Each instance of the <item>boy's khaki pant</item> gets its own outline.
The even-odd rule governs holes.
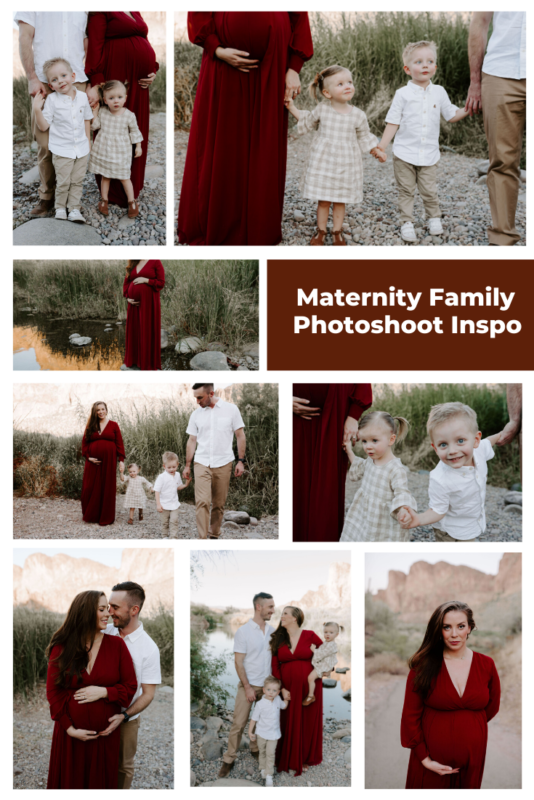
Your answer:
[[[87,169],[89,154],[80,158],[73,159],[52,154],[52,162],[55,172],[56,180],[55,203],[55,208],[66,208],[70,211],[74,209],[80,209],[83,186],[83,182]]]
[[[178,525],[179,517],[179,509],[167,510],[169,509],[164,509],[161,513],[162,528],[165,535],[168,534],[170,538],[178,538],[179,523]]]
[[[128,722],[123,722],[120,726],[120,744],[119,759],[118,782],[118,789],[130,789],[132,783],[134,772],[134,762],[137,749],[138,735],[140,723],[140,716],[136,719]]]
[[[459,540],[455,539],[445,532],[437,528],[433,528],[435,536],[435,541],[440,542],[450,542],[459,543],[464,541],[470,543],[475,541],[479,541],[479,537],[467,540]]]
[[[195,462],[194,467],[195,485],[196,519],[199,538],[206,539],[210,536],[219,537],[224,514],[224,509],[228,492],[233,463],[231,462],[219,468],[211,468]],[[210,519],[210,505],[211,507],[211,522]]]
[[[429,166],[417,166],[407,163],[393,154],[393,161],[394,173],[399,193],[398,203],[402,224],[409,221],[414,222],[413,213],[415,190],[417,186],[422,199],[427,219],[441,217],[441,211],[439,205],[437,193],[437,165]]]
[[[56,182],[55,170],[52,162],[52,154],[48,148],[49,138],[49,130],[43,132],[38,128],[35,117],[35,114],[32,106],[31,117],[31,128],[33,137],[37,143],[37,159],[40,179],[39,194],[41,200],[50,200],[54,197],[54,193]],[[77,90],[86,92],[87,82],[82,82],[73,84]]]
[[[259,766],[260,770],[265,770],[265,774],[272,776],[274,775],[275,754],[278,740],[268,740],[258,735],[257,738],[259,753]]]
[[[242,735],[248,720],[252,704],[247,700],[244,687],[241,680],[238,685],[231,728],[229,734],[227,749],[223,756],[223,763],[232,764],[237,756],[237,752],[241,742]],[[257,686],[250,686],[254,691],[256,696],[256,700],[260,700],[263,696],[263,687]],[[258,752],[258,736],[256,742],[250,741],[250,752]]]

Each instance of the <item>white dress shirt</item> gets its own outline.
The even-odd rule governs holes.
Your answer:
[[[254,732],[259,736],[267,740],[276,740],[281,738],[280,719],[280,710],[285,707],[285,702],[278,695],[271,701],[264,697],[256,703],[250,719],[256,721],[256,727]]]
[[[177,488],[182,482],[180,474],[177,472],[172,475],[165,471],[156,478],[154,486],[154,491],[160,493],[160,505],[166,510],[174,510],[179,508],[180,504],[178,497],[178,492]]]
[[[392,104],[384,122],[400,126],[395,135],[392,152],[400,159],[415,166],[432,166],[440,160],[439,144],[440,120],[441,115],[448,121],[454,117],[459,108],[450,101],[444,88],[431,83],[424,89],[411,81],[407,85],[396,91]]]
[[[219,398],[217,402],[213,407],[197,408],[191,415],[186,433],[197,437],[197,447],[194,458],[195,462],[212,468],[222,467],[234,460],[234,453],[232,448],[234,432],[245,427],[239,410],[235,404],[228,403]]]
[[[33,51],[35,70],[38,77],[43,83],[48,84],[47,78],[44,74],[42,67],[47,60],[58,57],[63,57],[69,62],[76,76],[76,82],[86,82],[88,79],[84,71],[84,40],[87,36],[86,32],[88,12],[17,12],[14,18],[15,22],[23,22],[32,26],[35,30],[33,42]]]
[[[239,628],[236,632],[234,640],[234,653],[245,654],[244,667],[249,683],[253,686],[263,686],[265,680],[271,673],[272,656],[270,648],[270,637],[275,629],[266,622],[264,633],[255,621],[251,618],[247,623]]]
[[[90,153],[89,140],[85,130],[85,121],[93,119],[93,114],[86,94],[75,89],[75,98],[60,94],[55,91],[48,95],[43,110],[43,116],[50,125],[49,132],[49,150],[56,155],[73,159],[84,157]]]
[[[139,627],[132,633],[122,637],[129,650],[134,666],[138,685],[137,690],[131,702],[130,707],[143,693],[142,684],[156,685],[161,683],[160,655],[158,647],[149,635],[144,631],[142,622]],[[120,636],[119,629],[111,624],[106,627],[105,634]],[[133,720],[138,718],[139,713],[129,718]],[[121,710],[127,710],[124,706]]]
[[[442,460],[430,474],[429,487],[429,504],[431,509],[439,514],[446,514],[443,518],[432,526],[447,533],[456,540],[465,541],[478,537],[486,528],[485,504],[487,473],[487,461],[494,457],[494,451],[488,439],[483,439],[473,453],[474,467],[463,466],[457,469],[447,466]]]
[[[494,12],[493,19],[493,31],[489,41],[481,72],[489,75],[518,80],[526,79],[526,12]]]

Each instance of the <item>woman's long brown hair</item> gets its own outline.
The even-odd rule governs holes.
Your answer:
[[[271,635],[270,642],[271,654],[276,655],[280,647],[286,645],[291,649],[291,645],[289,635],[285,627],[283,627],[280,621],[277,629]],[[290,610],[292,615],[296,619],[299,629],[304,622],[304,613],[299,607],[287,606],[283,610]]]
[[[85,436],[87,442],[89,442],[91,438],[92,434],[100,430],[100,421],[97,415],[97,407],[100,405],[104,405],[106,409],[106,413],[108,412],[108,408],[106,403],[102,401],[98,401],[93,404],[90,412],[86,426],[85,432],[84,436]]]
[[[86,668],[89,661],[89,651],[92,647],[97,633],[97,612],[100,599],[105,593],[97,590],[88,590],[78,594],[73,600],[62,625],[53,635],[45,653],[48,659],[52,650],[57,645],[61,646],[61,652],[55,660],[58,670],[56,685],[67,688],[70,684],[71,680],[75,675],[80,680],[82,671]],[[91,647],[87,646],[89,641]]]
[[[134,260],[130,259],[127,263],[126,270],[126,277],[128,277],[133,269],[140,263],[140,260]]]
[[[458,601],[451,601],[442,604],[434,611],[428,623],[422,644],[408,662],[409,667],[415,671],[414,689],[425,699],[431,688],[432,683],[438,675],[442,665],[443,655],[443,640],[442,633],[444,616],[451,611],[458,611],[464,613],[467,619],[467,623],[472,632],[476,627],[471,608],[465,603]]]

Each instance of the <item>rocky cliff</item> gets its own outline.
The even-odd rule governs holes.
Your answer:
[[[339,609],[350,608],[351,600],[351,565],[344,562],[335,562],[330,565],[327,584],[322,585],[316,590],[310,590],[298,601],[294,600],[285,605],[295,605],[303,609]]]

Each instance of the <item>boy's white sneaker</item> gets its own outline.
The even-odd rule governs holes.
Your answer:
[[[430,235],[439,235],[443,233],[443,229],[442,224],[440,218],[430,218],[428,221],[428,226]]]
[[[405,241],[409,242],[413,242],[417,241],[417,237],[415,231],[413,223],[410,221],[406,221],[401,227],[401,238]]]
[[[67,213],[65,208],[57,208],[55,211],[55,219],[62,220],[67,220]]]
[[[266,778],[266,774],[264,769],[262,770],[261,771],[261,778],[264,779]]]
[[[265,780],[265,786],[268,787],[273,787],[273,777],[270,775],[266,775]]]
[[[79,223],[85,223],[86,221],[82,214],[81,213],[78,209],[74,209],[68,213],[68,221]]]

